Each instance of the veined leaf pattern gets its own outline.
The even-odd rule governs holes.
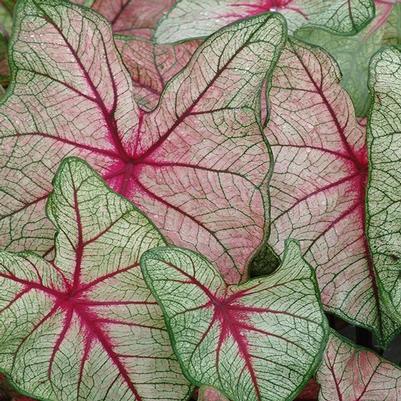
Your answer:
[[[72,0],[74,3],[84,5],[93,9],[106,17],[112,26],[113,32],[124,35],[132,35],[139,36],[150,39],[152,36],[156,25],[162,16],[175,4],[176,0]]]
[[[140,107],[147,111],[151,111],[157,106],[162,92],[168,81],[187,65],[196,49],[200,46],[201,41],[188,41],[178,44],[158,45],[147,39],[142,38],[116,35],[115,42],[124,63],[130,73],[133,83],[135,99]]]
[[[166,43],[208,36],[223,26],[248,17],[270,12],[279,12],[286,18],[289,32],[293,33],[301,27],[307,27],[318,26],[328,30],[342,34],[354,34],[367,25],[374,16],[374,5],[372,0],[332,0],[328,1],[316,0],[180,0],[160,22],[157,28],[155,36],[156,41],[160,43]]]
[[[387,361],[368,349],[360,348],[333,331],[330,336],[326,349],[322,363],[317,374],[317,379],[321,387],[319,397],[319,401],[397,401],[401,400],[401,371],[399,367]]]
[[[271,230],[270,243],[279,253],[283,251],[283,242],[287,237],[299,240],[306,260],[315,268],[321,292],[322,301],[326,309],[353,323],[373,330],[382,342],[387,343],[398,328],[389,316],[381,301],[376,272],[366,233],[365,197],[368,169],[365,128],[357,122],[349,95],[340,87],[340,73],[336,64],[324,50],[290,40],[277,65],[273,78],[269,101],[270,121],[265,131],[275,157],[275,166],[270,185],[271,207]]]
[[[48,214],[57,230],[55,241],[55,260],[49,263],[34,253],[20,253],[0,252],[0,284],[2,289],[0,301],[0,366],[16,386],[36,398],[56,401],[113,400],[125,401],[186,400],[191,389],[183,376],[170,344],[161,311],[143,280],[139,260],[144,251],[166,243],[152,223],[127,200],[111,191],[100,177],[83,161],[70,157],[63,162],[54,180],[54,190],[49,197],[47,205]]]
[[[32,249],[45,253],[52,246],[54,230],[42,212],[51,186],[50,180],[61,160],[68,155],[82,156],[105,178],[112,188],[132,201],[150,217],[172,243],[194,249],[205,255],[217,264],[229,282],[237,282],[246,276],[246,264],[264,239],[267,209],[265,205],[266,181],[270,166],[268,147],[260,132],[258,105],[263,81],[274,65],[282,48],[285,34],[282,18],[278,15],[263,15],[226,28],[216,33],[198,48],[188,65],[168,83],[157,108],[151,113],[146,113],[138,108],[133,98],[131,79],[113,45],[112,33],[106,21],[91,10],[59,0],[22,0],[17,7],[16,27],[11,54],[13,73],[12,85],[0,109],[0,130],[1,158],[0,221],[1,245],[9,250]]]
[[[400,168],[401,164],[400,141],[401,121],[400,117],[401,107],[401,49],[394,47],[388,47],[377,53],[371,61],[370,72],[370,87],[374,102],[370,114],[368,125],[368,142],[370,169],[367,197],[367,206],[368,226],[367,231],[376,270],[379,278],[380,290],[393,317],[401,328],[401,266],[400,262],[401,252],[401,237],[399,203],[401,199],[401,192],[400,188],[401,178]]]
[[[352,99],[356,113],[360,117],[365,117],[368,112],[371,98],[370,98],[367,84],[368,80],[369,60],[384,43],[390,41],[394,44],[401,43],[401,36],[392,34],[394,25],[399,24],[399,20],[401,9],[401,4],[397,1],[376,0],[376,15],[373,21],[359,33],[352,36],[342,37],[329,32],[326,32],[321,29],[310,29],[304,30],[298,35],[309,43],[322,47],[330,53],[339,65],[342,75],[341,85],[347,90]]]
[[[270,276],[251,280],[239,286],[227,286],[219,273],[210,262],[200,255],[188,250],[166,247],[152,249],[143,255],[140,263],[146,282],[162,308],[175,352],[188,379],[196,385],[207,385],[216,388],[231,401],[277,401],[292,400],[312,375],[319,362],[326,342],[327,322],[321,308],[313,270],[302,258],[298,243],[288,242],[282,266]]]

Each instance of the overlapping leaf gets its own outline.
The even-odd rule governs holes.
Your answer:
[[[394,44],[401,43],[401,36],[394,32],[394,28],[399,24],[399,20],[401,9],[401,4],[396,4],[395,0],[393,1],[376,1],[376,17],[369,25],[358,34],[350,37],[342,37],[325,31],[321,29],[315,29],[305,30],[300,33],[301,37],[311,43],[320,46],[327,50],[335,59],[339,65],[343,78],[341,84],[348,92],[352,98],[357,116],[366,116],[368,111],[370,98],[367,85],[369,60],[378,49],[386,42],[390,41]]]
[[[384,36],[383,41],[386,44],[390,44],[394,45],[399,43],[401,35],[401,0],[393,0],[392,12],[386,23],[386,27]]]
[[[151,38],[155,27],[161,17],[175,4],[176,0],[73,0],[74,3],[84,5],[92,8],[107,18],[110,22],[112,26],[113,32],[126,35],[131,35],[142,36],[146,38]]]
[[[0,283],[2,290],[0,301],[0,369],[10,377],[15,385],[36,398],[56,401],[113,400],[185,400],[190,389],[181,372],[170,345],[161,311],[145,284],[139,265],[139,259],[144,251],[165,243],[151,222],[127,200],[111,191],[97,174],[82,160],[71,158],[63,162],[54,181],[54,191],[49,198],[47,206],[49,216],[57,229],[55,261],[50,263],[33,253],[18,253],[0,252]]]
[[[0,31],[2,35],[6,35],[8,38],[11,33],[13,23],[12,19],[13,11],[14,5],[15,7],[16,0],[0,0]]]
[[[324,358],[317,374],[317,379],[321,386],[321,390],[319,396],[319,401],[397,401],[401,400],[401,372],[400,368],[385,360],[369,350],[358,347],[354,345],[344,338],[332,332],[325,353]]]
[[[374,16],[374,5],[372,0],[333,0],[329,1],[313,0],[209,0],[200,1],[182,0],[177,3],[161,21],[156,31],[155,38],[159,43],[166,43],[208,36],[220,28],[232,22],[263,13],[277,11],[284,15],[287,21],[289,32],[292,33],[301,27],[318,26],[342,34],[354,34],[364,27]]]
[[[323,303],[327,309],[354,323],[374,330],[381,341],[387,342],[395,331],[394,325],[382,308],[375,269],[365,234],[365,195],[368,170],[364,128],[357,123],[350,99],[340,85],[340,72],[331,58],[320,49],[298,42],[290,41],[280,59],[274,74],[269,103],[271,119],[265,131],[275,157],[275,168],[270,185],[271,205],[271,233],[270,242],[278,253],[282,252],[284,240],[289,237],[299,240],[306,259],[316,270]]]
[[[401,219],[400,207],[401,195],[401,156],[400,151],[401,111],[401,52],[399,48],[391,47],[378,53],[372,61],[371,66],[370,87],[375,100],[371,111],[368,130],[368,143],[370,166],[369,182],[367,196],[368,235],[376,270],[380,280],[382,293],[392,314],[401,326]]]
[[[115,42],[123,61],[131,75],[133,82],[135,99],[140,107],[148,111],[155,108],[160,98],[161,93],[167,82],[183,68],[186,66],[195,51],[200,46],[200,41],[188,41],[180,44],[162,45],[155,44],[150,40],[142,38],[123,36],[115,36]]]
[[[273,66],[281,50],[284,37],[283,21],[279,15],[263,15],[226,28],[214,35],[199,48],[186,68],[170,81],[157,108],[151,113],[142,113],[133,100],[131,79],[113,46],[112,33],[105,21],[91,10],[57,0],[24,0],[18,5],[15,36],[12,45],[13,85],[0,110],[0,138],[1,142],[0,189],[1,211],[0,230],[1,246],[10,249],[33,249],[44,253],[51,247],[54,230],[43,214],[44,203],[51,188],[50,179],[61,159],[67,155],[82,156],[95,167],[115,190],[132,201],[147,214],[173,243],[198,250],[218,265],[230,282],[239,282],[250,258],[263,239],[265,230],[264,184],[270,165],[268,150],[258,124],[258,99],[265,76]]]
[[[7,51],[7,47],[11,33],[13,22],[12,15],[16,0],[0,0],[0,86],[0,93],[2,96],[4,92],[3,88],[8,86],[10,77],[9,76],[8,58]]]
[[[207,387],[203,386],[199,389],[198,401],[228,401],[228,399],[215,389],[211,387]]]
[[[175,352],[187,377],[195,384],[213,386],[233,401],[275,401],[292,400],[314,372],[325,345],[327,330],[325,317],[321,310],[313,271],[302,258],[298,244],[289,242],[282,266],[273,274],[267,277],[252,280],[240,286],[227,286],[218,271],[203,257],[189,250],[168,247],[156,248],[145,253],[141,259],[141,267],[146,281],[162,308]]]

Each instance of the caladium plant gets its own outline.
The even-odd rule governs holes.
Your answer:
[[[322,363],[317,374],[317,379],[321,387],[319,397],[319,401],[398,401],[401,397],[401,369],[397,366],[385,360],[369,350],[358,347],[345,338],[332,331],[327,345]]]
[[[399,137],[401,128],[401,122],[399,117],[401,110],[401,49],[390,47],[379,52],[373,59],[370,66],[370,86],[374,99],[374,103],[370,113],[368,139],[370,170],[367,197],[368,234],[376,271],[379,277],[380,291],[394,320],[401,326],[401,288],[400,259],[401,255],[400,240],[400,222],[399,203],[401,199],[400,183],[401,179],[400,171],[401,157]]]
[[[113,31],[120,34],[141,36],[147,38],[151,38],[156,25],[161,17],[165,13],[175,4],[176,0],[73,0],[73,3],[80,4],[92,8],[104,16],[110,21]]]
[[[0,367],[17,387],[38,399],[71,401],[90,400],[182,400],[188,397],[190,386],[183,377],[170,345],[160,310],[145,284],[139,266],[139,260],[144,251],[165,244],[161,235],[149,220],[127,200],[111,191],[99,176],[83,161],[69,157],[62,163],[54,181],[54,189],[47,201],[47,214],[57,230],[55,241],[55,260],[50,263],[34,253],[20,253],[0,252],[0,283],[2,290],[0,301]]]
[[[51,249],[54,230],[44,216],[43,207],[51,188],[50,179],[61,159],[69,154],[86,158],[115,190],[132,201],[151,218],[171,242],[197,250],[216,263],[229,282],[237,282],[246,275],[247,263],[263,240],[266,229],[266,179],[270,169],[269,149],[260,132],[259,115],[259,96],[264,79],[273,67],[282,48],[285,37],[283,19],[278,15],[266,14],[220,30],[198,48],[188,65],[169,82],[157,107],[151,114],[138,108],[133,98],[131,80],[114,46],[108,24],[93,11],[58,0],[43,1],[23,0],[18,4],[15,31],[11,47],[13,82],[7,97],[0,108],[0,136],[3,156],[1,166],[1,245],[7,249],[33,249],[44,254]],[[75,30],[69,28],[72,21],[77,21],[80,31],[78,41]],[[93,50],[88,49],[88,43],[94,44]]]
[[[355,108],[356,114],[361,117],[366,117],[369,107],[370,98],[367,84],[368,80],[369,60],[384,44],[401,44],[401,37],[396,31],[401,29],[401,2],[398,0],[376,0],[376,15],[374,20],[360,32],[356,35],[346,37],[333,34],[320,29],[313,29],[303,30],[299,36],[310,43],[320,46],[327,50],[335,59],[339,65],[343,76],[341,84],[347,90],[353,101]]]
[[[146,282],[161,306],[174,349],[186,377],[196,385],[209,385],[216,388],[233,401],[272,401],[293,399],[313,373],[321,357],[322,347],[328,333],[326,319],[322,313],[313,270],[302,258],[299,246],[294,242],[288,242],[282,265],[273,275],[255,279],[241,285],[227,286],[217,269],[206,259],[191,251],[172,247],[155,248],[146,252],[141,259],[141,265]]]
[[[11,33],[13,22],[12,18],[14,5],[16,0],[1,0],[0,3],[0,94],[2,95],[4,91],[3,88],[8,86],[9,82],[9,72],[7,56],[7,47],[8,43]]]
[[[158,43],[166,43],[195,38],[204,37],[209,35],[218,29],[230,23],[252,16],[269,12],[279,12],[286,18],[289,32],[293,33],[300,28],[305,27],[318,26],[331,31],[346,35],[355,33],[367,25],[374,16],[374,5],[372,0],[333,0],[329,1],[313,0],[208,0],[197,2],[190,0],[179,0],[161,21],[157,29],[155,38]]]
[[[400,327],[388,314],[379,293],[379,284],[374,259],[371,255],[366,230],[365,194],[367,185],[368,165],[366,145],[366,128],[358,122],[348,95],[341,87],[338,67],[328,54],[322,50],[290,39],[279,61],[273,77],[269,101],[270,121],[264,132],[271,145],[275,160],[275,167],[270,186],[271,206],[271,231],[270,242],[278,252],[282,252],[284,239],[291,237],[299,240],[306,259],[316,270],[323,303],[327,309],[347,320],[375,331],[380,342],[387,344]]]
[[[157,45],[152,41],[147,39],[130,36],[115,36],[115,43],[124,63],[130,72],[133,83],[133,90],[135,99],[140,107],[144,110],[149,111],[153,110],[158,104],[161,94],[167,82],[183,68],[187,65],[193,54],[200,44],[200,41],[195,40],[177,44],[165,45]]]
[[[400,43],[399,5],[397,0],[190,1],[158,0],[18,0],[9,54],[12,70],[12,84],[0,106],[0,247],[2,291],[0,306],[0,367],[23,392],[48,401],[103,400],[294,401],[317,401],[318,384],[309,378],[318,370],[321,400],[358,401],[399,400],[398,368],[368,350],[356,347],[333,332],[327,346],[327,323],[322,312],[314,271],[326,310],[373,331],[383,347],[401,327],[399,275],[398,178],[399,156],[400,50],[394,47],[381,51],[370,65],[370,98],[366,88],[369,57],[384,44]],[[145,250],[142,263],[149,290],[137,264]],[[369,103],[374,103],[367,119],[356,118],[351,98],[358,116],[366,116]],[[336,60],[323,50],[304,42],[320,43]],[[85,158],[97,173],[80,159],[63,157],[73,155]],[[54,190],[50,180],[59,167]],[[12,10],[15,0],[0,3]],[[339,328],[338,319],[330,315],[333,327]],[[248,276],[259,277],[241,284]],[[286,241],[289,236],[301,244]],[[7,11],[7,27],[12,23]],[[277,254],[284,255],[281,266]]]
[[[207,387],[203,386],[199,389],[198,401],[227,401],[227,398],[220,393],[220,392],[215,389],[211,387]]]

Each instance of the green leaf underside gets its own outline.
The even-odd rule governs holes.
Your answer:
[[[169,43],[208,36],[220,28],[233,22],[256,15],[273,11],[281,13],[286,19],[289,33],[293,33],[299,28],[316,26],[345,35],[354,34],[366,26],[374,16],[374,5],[372,0],[332,0],[328,1],[316,0],[182,0],[176,3],[160,22],[155,33],[155,40],[159,43]]]
[[[316,271],[323,304],[326,309],[355,324],[373,330],[382,344],[388,343],[395,333],[398,325],[389,317],[380,297],[376,273],[365,233],[365,196],[367,176],[367,160],[364,128],[358,124],[349,96],[340,86],[340,74],[337,65],[324,50],[296,41],[289,41],[278,63],[273,76],[269,100],[270,120],[264,132],[271,146],[275,161],[274,172],[270,181],[271,231],[269,242],[278,253],[282,253],[284,240],[289,237],[299,240],[305,258]]]
[[[399,23],[399,17],[401,9],[401,4],[389,3],[382,3],[378,2],[376,5],[376,17],[369,25],[356,35],[348,37],[341,37],[319,29],[302,31],[300,35],[303,39],[315,45],[321,46],[331,54],[338,63],[343,76],[341,84],[348,92],[352,98],[356,113],[360,117],[366,116],[368,111],[370,98],[367,85],[369,65],[369,60],[378,49],[386,42],[390,41],[396,44],[401,42],[401,35],[397,35],[395,29]],[[392,25],[387,25],[389,21]]]
[[[317,380],[321,387],[319,397],[319,401],[397,401],[401,399],[401,371],[399,367],[380,357],[367,349],[361,348],[353,344],[348,340],[332,331],[327,345],[322,363],[317,373]]]
[[[12,42],[11,59],[14,80],[0,109],[0,139],[3,158],[0,167],[0,235],[1,245],[8,250],[32,249],[45,254],[52,246],[54,230],[43,214],[44,203],[51,188],[50,179],[63,157],[71,155],[84,158],[104,177],[113,190],[125,196],[147,214],[169,241],[180,246],[191,247],[217,264],[229,282],[236,283],[244,277],[249,260],[264,239],[267,209],[265,205],[266,180],[270,167],[268,147],[260,131],[258,105],[260,91],[266,76],[270,74],[282,48],[285,37],[284,22],[278,14],[256,17],[219,31],[198,48],[188,65],[169,82],[156,109],[151,113],[145,113],[137,107],[132,94],[132,81],[114,47],[110,28],[104,19],[91,10],[58,0],[22,0],[17,7],[16,30]]]
[[[139,265],[139,259],[144,251],[165,243],[158,231],[131,203],[110,190],[103,181],[84,161],[70,157],[63,162],[54,180],[54,190],[47,203],[48,214],[57,229],[54,262],[48,262],[33,253],[18,253],[0,252],[0,367],[18,388],[38,399],[55,401],[112,400],[185,400],[188,396],[190,389],[174,356],[164,324],[161,311],[144,282]]]
[[[401,155],[399,151],[401,144],[401,49],[394,47],[389,47],[377,53],[371,61],[369,83],[374,102],[370,114],[368,124],[368,142],[370,170],[367,196],[368,226],[368,235],[376,270],[380,280],[382,294],[393,317],[401,327],[401,216],[400,210],[401,192]]]
[[[207,260],[191,251],[178,248],[157,248],[145,253],[141,259],[141,267],[146,281],[162,308],[175,352],[187,377],[196,385],[211,385],[233,401],[275,401],[292,400],[314,372],[325,345],[327,330],[327,324],[319,303],[313,270],[302,259],[298,245],[289,241],[282,266],[271,276],[252,280],[240,286],[227,286],[218,272]]]

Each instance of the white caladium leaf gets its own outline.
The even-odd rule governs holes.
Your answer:
[[[176,4],[160,22],[155,33],[155,40],[160,43],[167,43],[208,36],[220,28],[235,21],[256,15],[275,11],[281,13],[286,18],[289,32],[292,33],[301,27],[318,26],[328,30],[342,34],[354,34],[367,25],[374,16],[374,5],[372,0],[332,0],[328,1],[316,0],[206,0],[202,1],[182,0]]]
[[[330,53],[338,63],[343,76],[341,84],[348,92],[352,99],[357,115],[361,117],[366,116],[369,108],[370,98],[367,84],[368,80],[369,60],[383,44],[389,34],[387,24],[389,20],[399,20],[399,14],[401,10],[401,4],[395,4],[395,2],[388,2],[376,1],[376,17],[369,25],[356,35],[348,37],[342,37],[320,29],[311,29],[300,31],[300,36],[309,43],[322,47]],[[396,35],[392,36],[393,44],[401,43],[401,34],[397,39]]]
[[[380,280],[382,294],[392,314],[401,327],[401,224],[399,204],[401,200],[401,156],[399,151],[401,124],[400,116],[401,110],[401,52],[399,48],[389,47],[378,53],[372,60],[370,68],[370,87],[374,100],[370,115],[368,127],[368,143],[370,166],[370,171],[367,198],[368,236],[376,270]]]
[[[92,8],[107,18],[111,24],[114,32],[120,34],[142,36],[148,38],[152,37],[155,26],[163,15],[175,4],[176,0],[72,0],[74,3],[84,5]]]
[[[283,46],[286,31],[280,15],[265,15],[248,20],[221,30],[200,46],[185,69],[170,80],[156,109],[151,113],[142,112],[133,100],[131,79],[114,47],[110,27],[98,14],[89,9],[58,0],[22,0],[17,7],[16,28],[11,50],[13,77],[12,87],[0,108],[0,139],[1,149],[0,178],[0,245],[8,250],[32,249],[45,253],[52,245],[54,230],[45,217],[43,207],[51,187],[51,179],[61,159],[68,155],[82,156],[103,176],[113,189],[129,199],[151,218],[172,243],[198,250],[217,264],[229,282],[238,282],[245,273],[246,265],[263,240],[265,232],[265,182],[270,168],[269,151],[260,130],[258,107],[261,89],[266,75],[273,67]],[[78,37],[73,24],[79,25]]]
[[[186,377],[197,386],[206,385],[214,387],[232,401],[277,401],[292,400],[312,375],[322,355],[328,332],[326,319],[321,309],[314,272],[302,258],[298,244],[288,241],[286,251],[281,268],[269,276],[251,280],[244,284],[227,286],[218,271],[204,257],[189,250],[166,247],[156,248],[145,253],[140,262],[144,277],[163,311],[174,349]]]
[[[149,111],[155,108],[159,102],[160,96],[167,82],[182,69],[187,65],[193,54],[200,44],[200,41],[188,41],[179,44],[163,45],[158,45],[147,39],[142,38],[116,35],[115,42],[123,61],[131,75],[133,82],[135,99],[140,107],[145,110]]]
[[[270,121],[265,131],[275,158],[275,168],[270,184],[271,207],[271,230],[270,243],[278,253],[282,253],[284,240],[289,237],[299,240],[306,260],[315,268],[321,292],[322,301],[326,309],[353,323],[373,330],[381,342],[389,341],[395,330],[394,324],[382,308],[375,268],[365,233],[365,196],[368,166],[365,141],[365,129],[358,124],[349,96],[340,86],[340,73],[336,64],[324,50],[290,40],[277,65],[273,78],[269,101]]]
[[[401,371],[399,367],[380,357],[374,353],[366,349],[358,347],[333,331],[330,336],[325,352],[324,358],[318,371],[317,375],[317,379],[321,387],[319,397],[319,401],[397,401],[401,400]]]
[[[55,244],[56,254],[54,262],[48,262],[33,253],[20,253],[0,252],[0,283],[2,290],[0,300],[0,369],[8,375],[16,386],[36,398],[56,401],[123,400],[185,400],[190,392],[190,387],[183,376],[170,344],[161,311],[144,282],[139,264],[139,260],[144,251],[166,243],[152,223],[127,200],[111,191],[100,177],[83,161],[69,157],[62,164],[54,180],[54,190],[47,202],[48,215],[57,229]]]

